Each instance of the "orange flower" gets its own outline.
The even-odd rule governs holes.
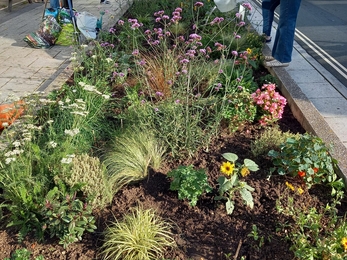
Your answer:
[[[317,173],[319,169],[315,167],[316,168],[313,168],[314,173]]]
[[[304,177],[306,175],[304,171],[298,171],[298,175],[301,177]]]

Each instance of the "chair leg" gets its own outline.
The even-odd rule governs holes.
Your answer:
[[[8,8],[9,12],[12,12],[12,0],[8,0]]]
[[[45,0],[44,8],[42,18],[43,21],[45,15],[45,11],[47,7],[48,0]]]

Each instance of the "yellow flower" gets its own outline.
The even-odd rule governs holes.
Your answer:
[[[246,50],[248,54],[251,54],[252,53],[252,49],[248,48],[246,49],[248,50]]]
[[[244,177],[247,176],[250,172],[248,168],[247,167],[243,167],[241,170],[241,174],[243,178]]]
[[[341,243],[344,248],[345,251],[347,251],[347,239],[345,236],[343,239],[342,237]]]
[[[293,191],[295,191],[295,190],[294,186],[290,183],[289,182],[285,182],[286,186]]]
[[[297,190],[297,192],[301,195],[303,192],[304,194],[304,191],[300,186]]]
[[[233,173],[235,165],[230,163],[231,162],[223,162],[223,164],[221,166],[221,172],[225,174],[230,176]]]

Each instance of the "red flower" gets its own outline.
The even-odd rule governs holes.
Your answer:
[[[313,168],[314,173],[317,173],[319,169],[317,168]]]
[[[306,175],[304,171],[298,171],[298,175],[301,177],[304,177]]]

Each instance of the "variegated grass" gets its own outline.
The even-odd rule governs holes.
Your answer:
[[[163,255],[164,249],[167,247],[171,247],[175,246],[173,235],[170,230],[171,228],[171,224],[160,217],[156,214],[155,210],[151,209],[144,210],[140,207],[137,207],[129,214],[125,216],[121,222],[117,220],[104,231],[105,237],[105,242],[102,247],[103,259],[110,259],[115,260],[119,259],[126,260],[139,260],[160,259]]]

